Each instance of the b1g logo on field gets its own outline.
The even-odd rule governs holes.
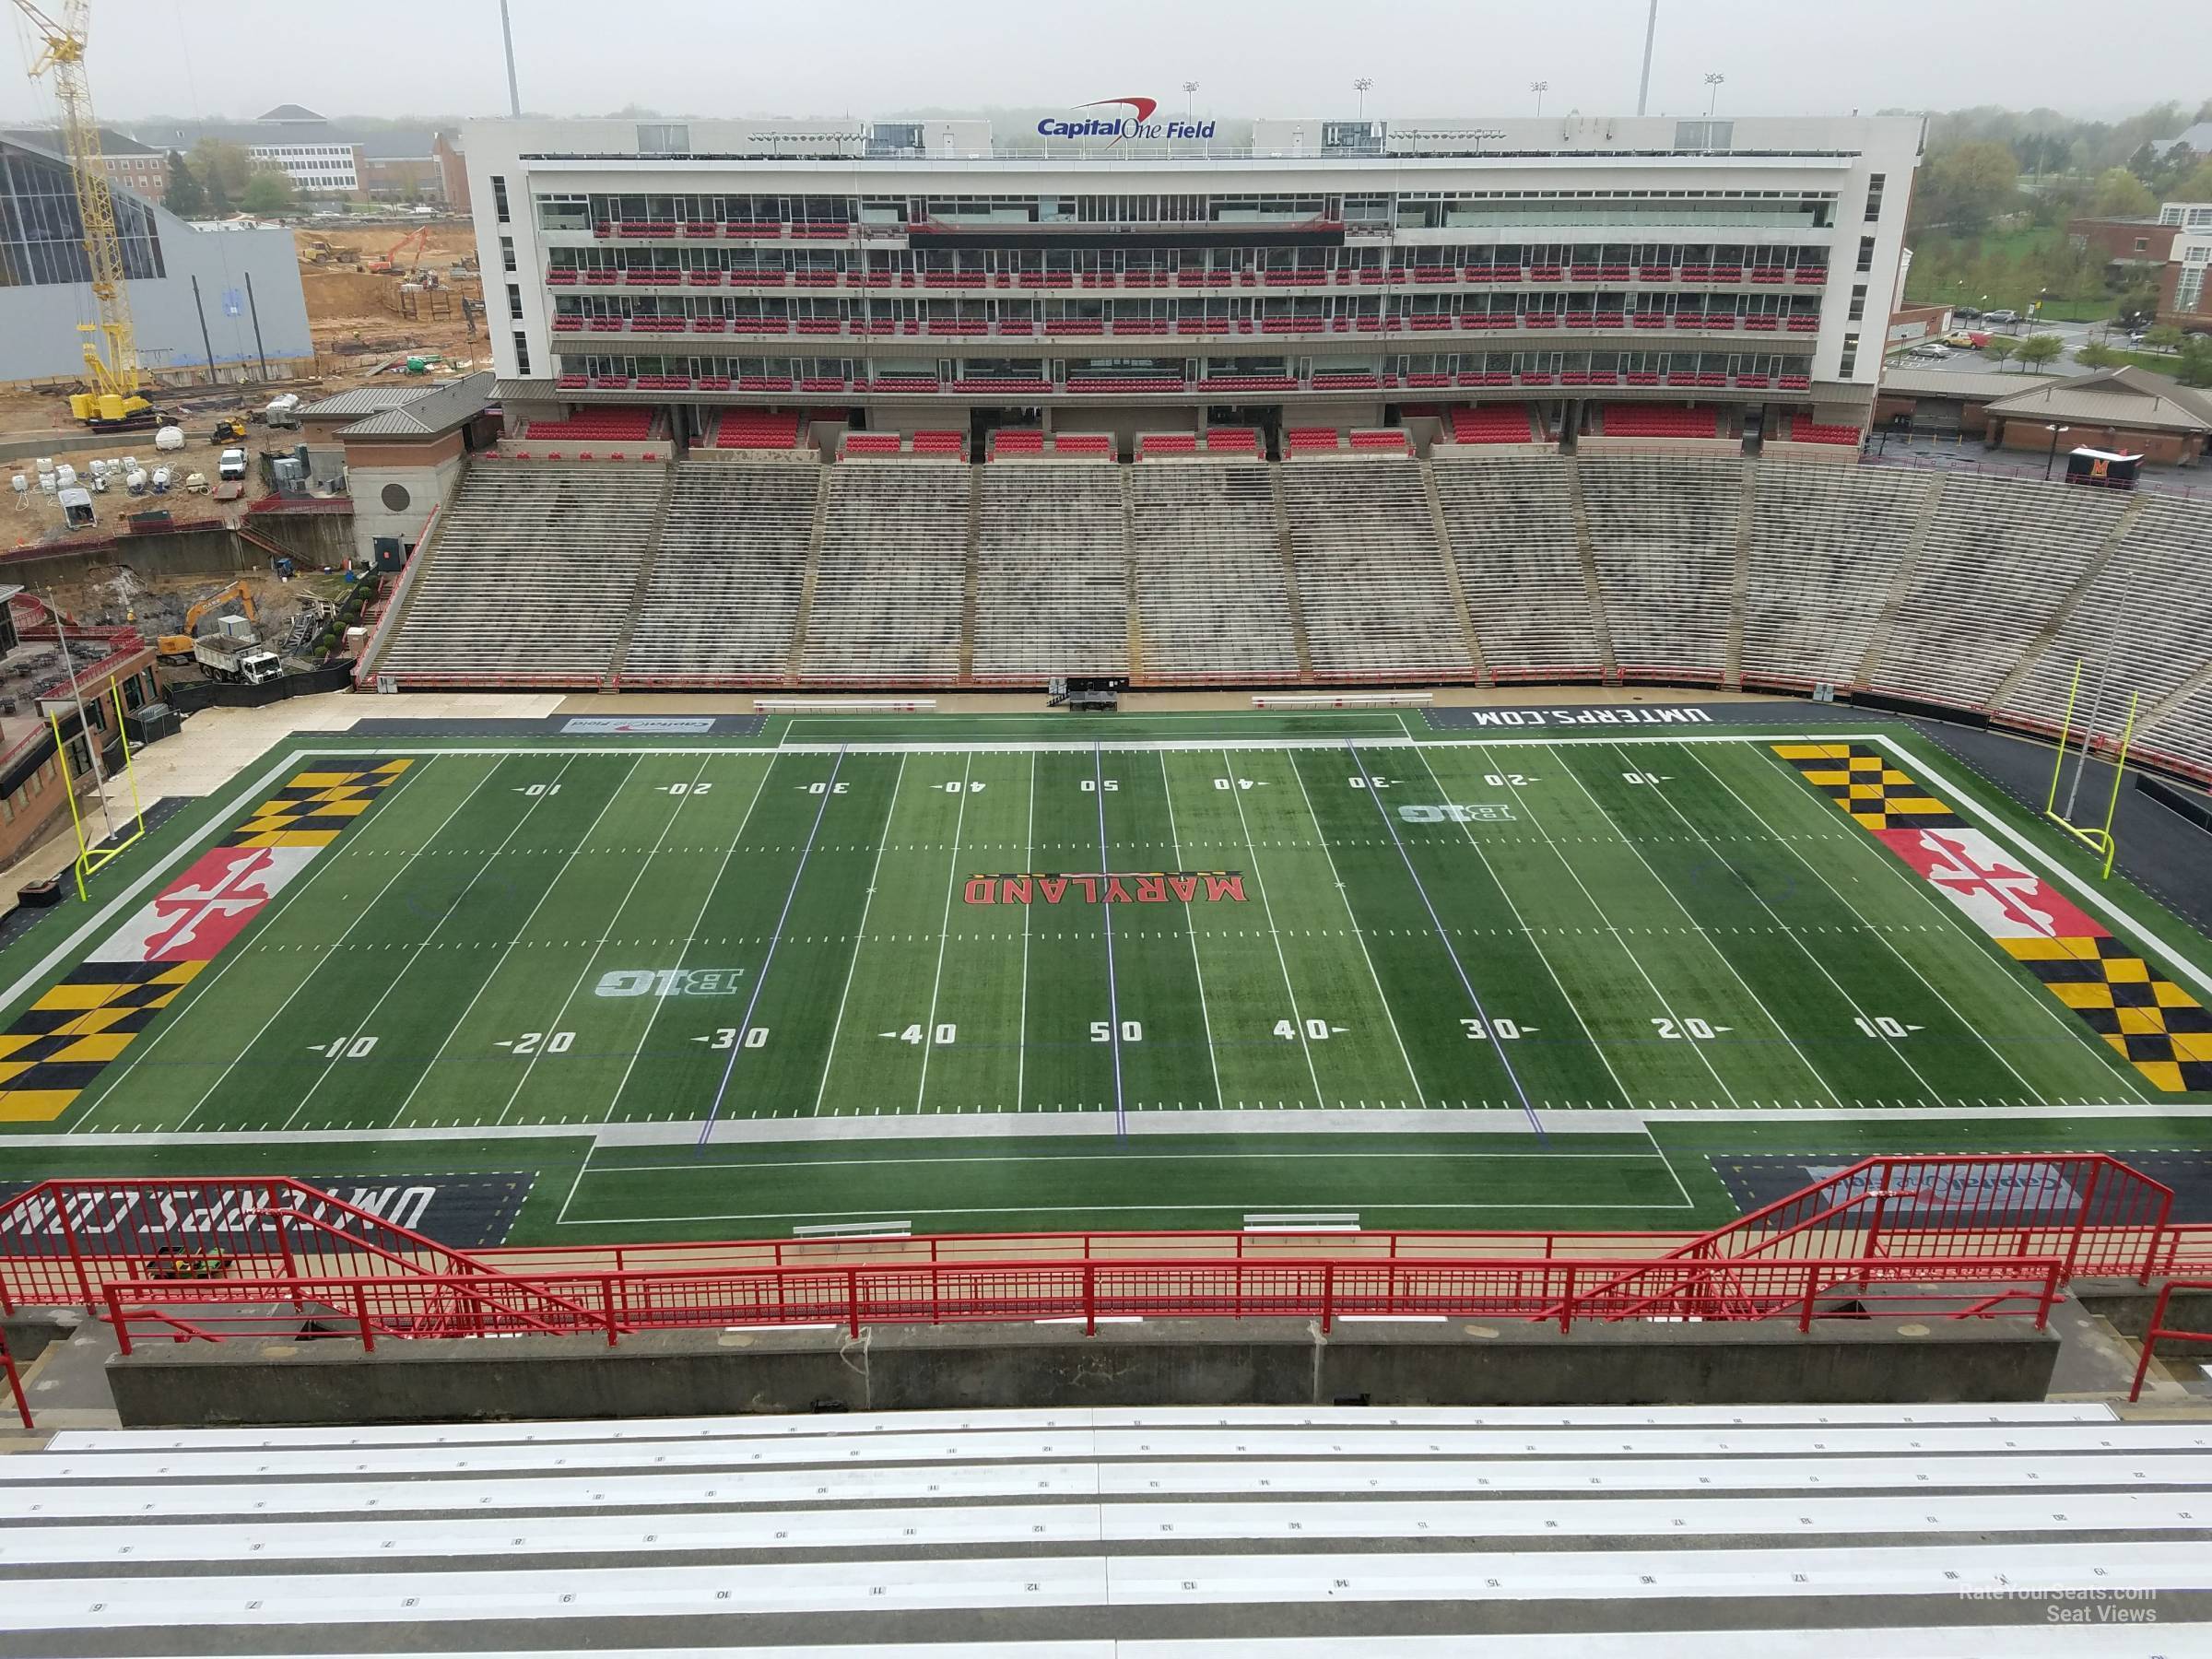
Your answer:
[[[680,996],[688,995],[729,995],[738,992],[744,971],[740,967],[661,970],[616,970],[604,972],[594,990],[599,997]]]
[[[1480,804],[1465,805],[1446,803],[1439,805],[1401,805],[1398,809],[1401,818],[1409,823],[1484,823],[1514,821],[1514,814],[1505,804]]]

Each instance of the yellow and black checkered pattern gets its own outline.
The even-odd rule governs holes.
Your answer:
[[[2004,938],[1998,942],[2159,1089],[2171,1092],[2212,1090],[2212,1013],[2181,987],[2162,978],[2121,940],[2109,936]]]
[[[312,771],[296,774],[226,839],[226,844],[249,848],[325,847],[411,764],[409,759],[371,760],[355,769]]]
[[[50,1122],[59,1117],[84,1089],[206,965],[205,961],[81,964],[21,1014],[0,1038],[0,1122]]]
[[[1858,744],[1786,744],[1772,746],[1776,753],[1793,764],[1810,783],[1822,790],[1865,829],[1959,827],[1965,821],[1946,803],[1927,794],[1923,786],[1896,766],[1892,758],[1871,747]]]

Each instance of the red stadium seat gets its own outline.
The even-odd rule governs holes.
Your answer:
[[[1527,407],[1520,403],[1506,403],[1452,408],[1448,416],[1452,441],[1463,443],[1524,443],[1537,440]]]
[[[1603,432],[1610,436],[1711,439],[1718,436],[1718,411],[1712,408],[1656,404],[1615,404],[1604,405],[1601,417]]]

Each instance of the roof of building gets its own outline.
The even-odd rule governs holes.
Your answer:
[[[339,430],[339,438],[398,437],[405,438],[434,436],[458,427],[483,411],[490,403],[495,376],[488,370],[431,387],[427,394],[370,416]]]
[[[268,123],[286,122],[324,122],[327,118],[319,113],[295,103],[285,103],[275,107],[255,118],[257,122]]]
[[[1880,393],[1920,397],[1954,398],[1969,402],[1984,402],[2005,396],[2021,388],[2022,376],[2018,373],[1964,370],[1954,371],[1903,369],[1891,369],[1883,375],[1879,388]]]
[[[29,147],[62,153],[62,136],[54,128],[18,127],[0,130],[0,139]],[[149,155],[161,153],[159,149],[120,132],[102,126],[100,135],[103,155]]]
[[[188,150],[203,137],[245,145],[353,144],[376,156],[389,158],[430,156],[432,128],[359,127],[328,121],[309,112],[303,119],[279,119],[274,115],[252,122],[178,122],[159,125],[139,124],[134,130],[141,141],[153,147]]]
[[[395,382],[389,384],[366,386],[344,392],[300,409],[298,413],[302,419],[358,418],[379,414],[421,400],[439,389],[438,383]]]
[[[2172,139],[2154,140],[2151,147],[2154,152],[2161,155],[2179,146],[2185,146],[2193,151],[2201,154],[2212,154],[2212,122],[2198,122]]]
[[[2166,431],[2198,432],[2212,430],[2212,399],[2183,388],[2171,379],[2136,368],[2127,367],[2027,386],[1990,404],[1990,411],[2004,416]]]

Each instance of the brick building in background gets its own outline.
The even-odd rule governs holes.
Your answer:
[[[104,171],[112,187],[127,190],[146,200],[161,205],[166,199],[169,182],[168,153],[103,126],[100,135]],[[50,127],[0,130],[0,140],[57,154],[64,148],[59,134]]]

